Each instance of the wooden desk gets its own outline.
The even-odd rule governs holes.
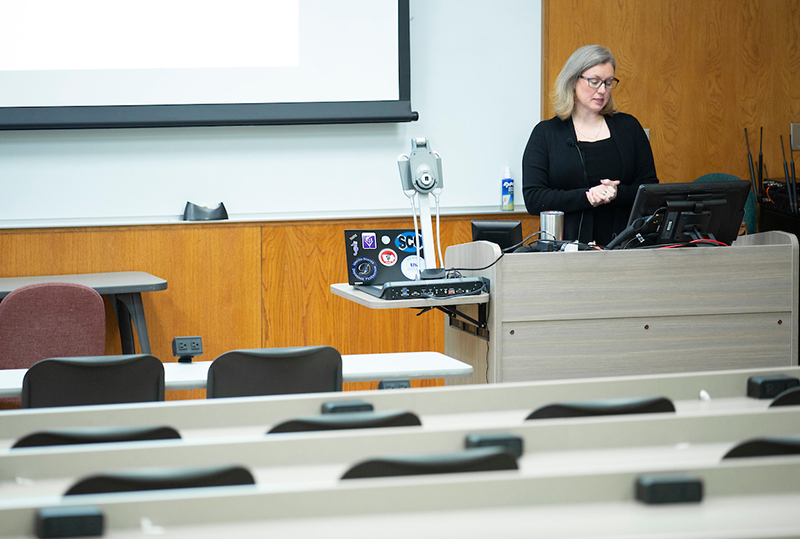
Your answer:
[[[462,362],[436,352],[411,352],[401,353],[347,355],[342,356],[343,382],[356,382],[371,381],[469,377],[472,373],[472,367]],[[165,389],[170,390],[206,389],[207,375],[212,361],[199,361],[190,363],[169,362],[164,364],[165,376]],[[27,369],[0,369],[0,397],[20,397],[23,378]]]
[[[85,285],[108,297],[117,318],[123,354],[136,354],[132,326],[135,326],[142,353],[150,354],[151,352],[141,294],[143,292],[158,291],[167,289],[167,281],[145,272],[131,271],[129,272],[118,272],[22,277],[0,278],[0,300],[17,288],[31,284],[46,282],[64,282]]]
[[[445,323],[445,354],[474,365],[474,382],[499,382],[665,373],[722,369],[768,367],[797,365],[798,319],[798,240],[791,234],[776,231],[738,237],[731,247],[528,253],[507,254],[487,270],[461,272],[467,276],[484,276],[491,281],[487,326],[488,342]],[[482,268],[495,261],[501,254],[495,243],[475,242],[448,247],[445,256],[445,267]]]

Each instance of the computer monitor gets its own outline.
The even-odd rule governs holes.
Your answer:
[[[520,246],[523,240],[522,226],[521,221],[515,220],[502,221],[496,220],[472,220],[472,237],[473,241],[483,240],[495,243],[503,250],[516,246]]]
[[[737,237],[744,215],[744,206],[750,191],[750,183],[743,180],[681,183],[645,184],[640,186],[635,197],[627,228],[608,244],[607,248],[624,248],[662,244],[679,244],[699,240],[714,240],[730,245]]]

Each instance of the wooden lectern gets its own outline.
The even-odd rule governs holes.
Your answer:
[[[774,231],[739,237],[731,247],[712,247],[506,254],[486,270],[461,272],[466,276],[481,275],[491,279],[489,304],[464,305],[460,308],[478,325],[454,315],[445,320],[445,354],[473,365],[473,377],[466,382],[505,382],[784,366],[797,365],[798,299],[798,241],[793,234]],[[498,245],[481,241],[448,247],[445,257],[445,268],[483,268],[502,256]]]

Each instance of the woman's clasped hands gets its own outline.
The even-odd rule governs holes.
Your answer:
[[[601,205],[610,203],[617,195],[617,186],[621,183],[617,180],[602,179],[600,185],[595,186],[588,190],[586,193],[587,198],[592,206],[596,207]]]

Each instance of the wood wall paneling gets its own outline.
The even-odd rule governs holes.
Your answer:
[[[757,158],[760,127],[764,129],[764,160],[771,175],[783,177],[779,135],[788,148],[789,124],[800,120],[800,0],[665,0],[597,2],[589,0],[544,0],[543,5],[545,63],[542,80],[543,95],[549,95],[552,84],[569,55],[581,45],[596,43],[609,47],[617,60],[617,77],[622,81],[614,94],[619,110],[633,114],[650,132],[658,175],[662,182],[685,182],[709,172],[725,172],[750,180],[743,129],[748,128],[751,151]],[[542,118],[552,117],[549,104],[542,111]]]
[[[175,336],[201,335],[205,353],[198,360],[210,360],[231,349],[328,344],[347,354],[414,351],[443,351],[443,313],[433,311],[417,316],[417,311],[405,309],[371,310],[330,294],[329,285],[347,280],[343,233],[346,228],[410,228],[411,218],[403,219],[378,219],[253,223],[200,223],[160,226],[9,230],[0,231],[0,277],[122,271],[144,271],[168,280],[168,290],[142,294],[153,355],[166,362],[175,361],[170,345]],[[522,219],[526,235],[538,228],[538,219],[521,214],[501,214],[488,216],[446,216],[440,221],[443,250],[449,245],[471,241],[471,218]],[[107,354],[121,354],[119,336],[113,312],[107,302]],[[168,392],[168,398],[204,398],[204,390]],[[377,388],[376,383],[346,384],[346,389]],[[440,385],[442,380],[417,382],[413,385]]]
[[[230,349],[258,347],[261,343],[260,246],[260,228],[252,226],[177,225],[166,227],[125,227],[4,231],[0,236],[0,250],[3,254],[0,276],[41,275],[122,271],[145,271],[168,281],[167,290],[142,294],[152,354],[166,362],[173,361],[171,342],[175,336],[203,336],[204,354],[197,359],[211,359]],[[108,325],[106,354],[122,353],[114,313],[106,300]],[[184,398],[189,392],[176,392],[172,397]]]

